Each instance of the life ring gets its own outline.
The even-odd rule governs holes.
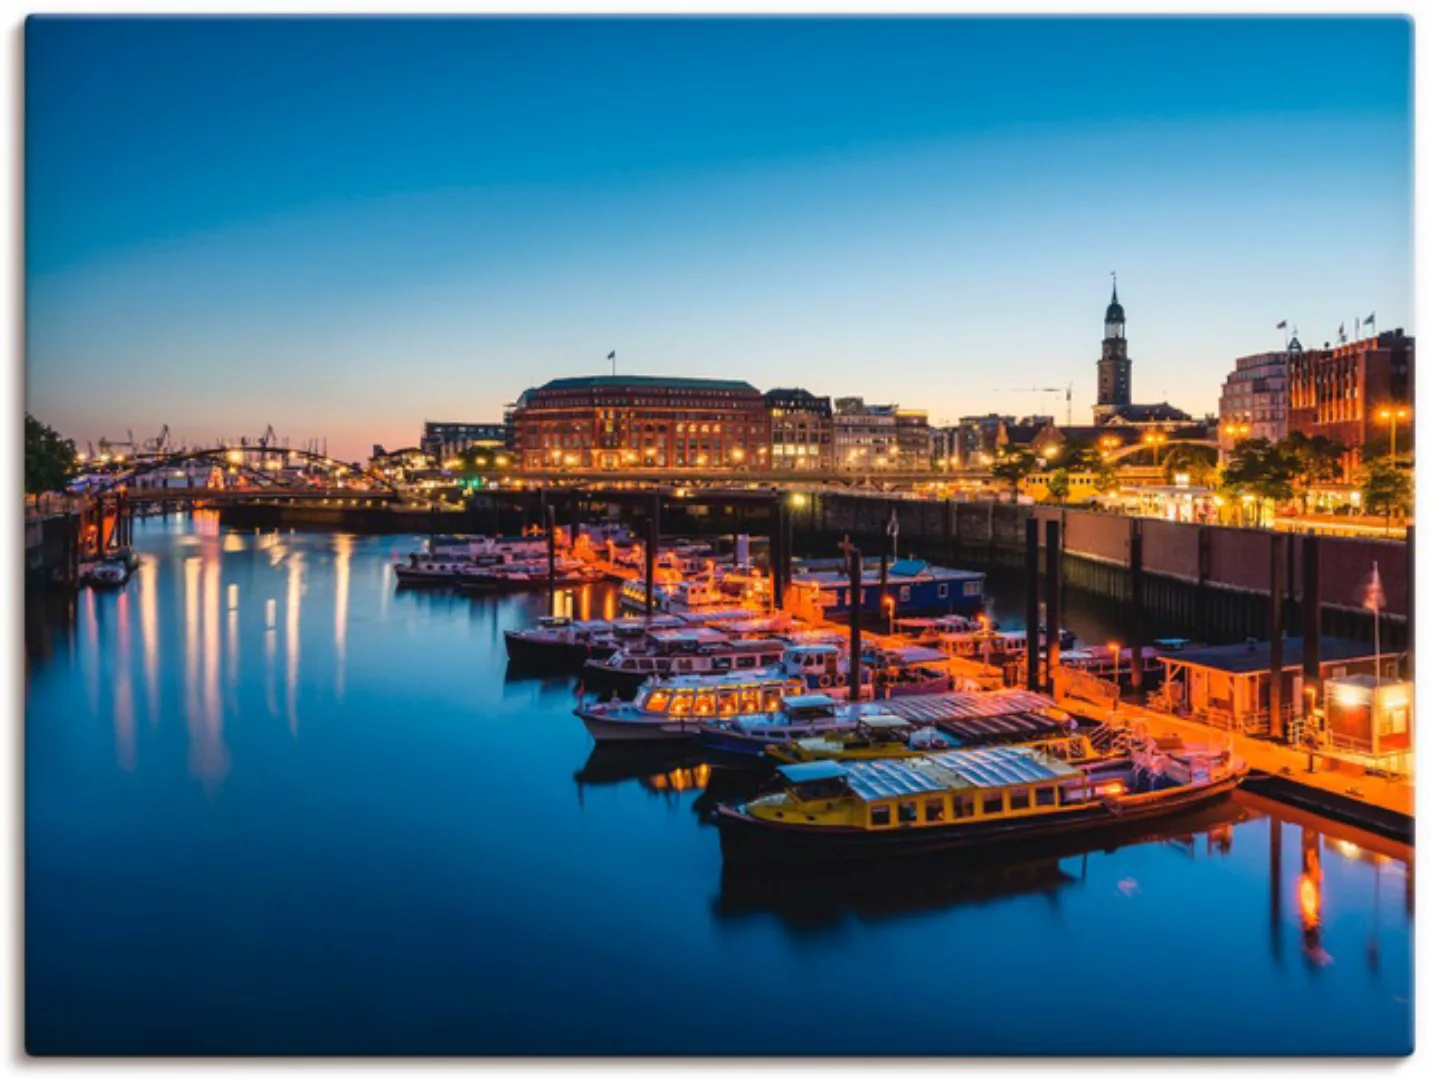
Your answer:
[[[820,688],[829,688],[831,684],[831,677],[827,674],[822,674],[817,681]]]
[[[842,672],[836,674],[834,680],[834,684],[839,687],[845,686],[847,682],[847,676]]]

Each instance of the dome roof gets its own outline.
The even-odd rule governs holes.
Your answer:
[[[1125,322],[1125,316],[1124,309],[1118,300],[1115,283],[1111,301],[1106,311],[1105,318],[1105,322]]]

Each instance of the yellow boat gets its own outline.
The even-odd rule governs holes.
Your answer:
[[[767,746],[765,754],[779,764],[795,764],[819,761],[862,761],[888,759],[915,758],[942,751],[970,747],[949,734],[930,727],[919,728],[902,718],[884,715],[862,717],[854,731],[828,733],[821,736],[796,740],[788,744]],[[1044,736],[1016,742],[1042,750],[1061,760],[1076,763],[1091,762],[1104,756],[1085,735],[1071,733],[1051,738]]]
[[[778,767],[782,790],[741,803],[718,805],[715,814],[723,855],[728,862],[798,862],[871,858],[998,845],[1032,844],[1077,833],[1115,830],[1153,818],[1198,808],[1230,794],[1246,775],[1247,765],[1226,746],[1192,745],[1135,737],[1119,754],[1086,762],[1069,762],[1042,748],[1003,745],[942,752],[911,758],[843,762],[817,761]]]

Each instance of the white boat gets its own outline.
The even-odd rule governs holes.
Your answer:
[[[802,695],[804,688],[800,681],[759,673],[700,677],[684,676],[646,682],[632,702],[583,703],[574,710],[597,741],[646,741],[696,738],[702,720],[780,713],[786,699]]]
[[[631,690],[648,678],[681,675],[715,675],[730,672],[751,671],[779,664],[787,647],[786,643],[777,639],[736,639],[718,630],[699,626],[676,630],[657,630],[649,633],[645,642],[618,650],[607,658],[593,658],[584,665],[583,672],[590,682]]]

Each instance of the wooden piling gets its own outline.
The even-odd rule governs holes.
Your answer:
[[[1270,534],[1270,567],[1268,615],[1269,619],[1269,714],[1270,718],[1269,735],[1275,741],[1285,741],[1286,732],[1282,714],[1283,625],[1284,620],[1282,576],[1284,557],[1282,549],[1283,537],[1275,531]]]
[[[1047,668],[1044,683],[1045,691],[1051,693],[1053,689],[1054,674],[1059,664],[1060,648],[1059,632],[1061,625],[1061,572],[1062,550],[1060,521],[1050,520],[1045,525],[1046,598],[1045,603],[1046,625],[1046,646]],[[1028,647],[1033,650],[1039,636],[1039,629],[1036,622],[1030,629]]]
[[[1133,702],[1139,705],[1143,704],[1143,641],[1145,578],[1143,562],[1143,523],[1141,518],[1131,518],[1129,542],[1131,599],[1129,629],[1131,655],[1130,662],[1130,687]]]
[[[1041,650],[1037,633],[1039,621],[1039,522],[1036,516],[1030,516],[1025,523],[1026,538],[1025,545],[1025,620],[1029,635],[1027,652],[1025,685],[1030,692],[1037,692],[1040,688],[1040,660]]]

